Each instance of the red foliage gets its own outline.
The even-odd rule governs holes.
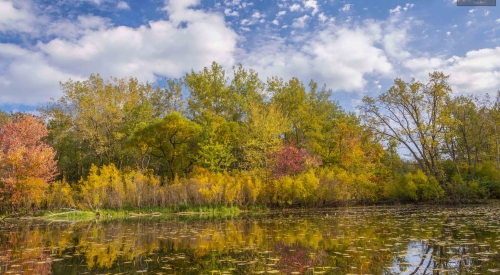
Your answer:
[[[54,158],[55,152],[52,147],[42,139],[48,135],[48,130],[43,122],[34,116],[26,115],[17,115],[15,119],[8,121],[0,127],[0,201],[9,202],[13,205],[28,204],[23,206],[30,206],[30,204],[39,202],[43,196],[45,190],[57,174],[57,162]]]
[[[290,246],[281,242],[276,245],[275,251],[280,255],[280,259],[276,266],[281,271],[287,274],[294,272],[298,272],[301,274],[306,274],[311,267],[318,265],[322,266],[325,265],[328,258],[328,254],[325,250],[320,250],[315,253],[312,249],[300,246]]]
[[[274,164],[273,175],[276,179],[287,175],[291,175],[291,176],[299,174],[305,171],[308,167],[313,166],[318,166],[322,163],[316,158],[310,156],[308,152],[304,148],[300,149],[295,146],[291,139],[290,142],[277,151],[274,156]]]

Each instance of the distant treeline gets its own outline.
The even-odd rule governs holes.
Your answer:
[[[413,80],[407,83],[398,78],[388,91],[375,98],[365,97],[362,105],[358,107],[359,115],[344,110],[333,98],[332,92],[311,80],[307,86],[296,78],[286,81],[276,76],[262,82],[255,71],[238,66],[229,74],[216,62],[199,72],[192,71],[180,79],[167,79],[165,87],[159,87],[130,78],[105,80],[98,73],[83,81],[69,80],[61,84],[63,96],[40,109],[40,116],[0,113],[0,212],[5,212],[43,208],[51,209],[64,207],[97,208],[147,207],[189,205],[202,206],[316,206],[397,201],[412,202],[464,202],[500,197],[499,101],[471,96],[453,96],[447,76],[439,72],[431,73],[426,84]],[[398,152],[403,152],[410,156],[402,159]]]

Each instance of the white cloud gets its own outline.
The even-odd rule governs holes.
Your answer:
[[[8,0],[0,0],[0,32],[13,31],[30,33],[35,31],[35,26],[37,22],[37,18],[32,9],[29,2],[24,0],[18,0],[14,1]]]
[[[28,48],[7,44],[0,44],[0,102],[5,103],[40,104],[48,101],[51,96],[57,98],[59,93],[58,82],[98,72],[105,77],[111,76],[122,77],[133,76],[143,81],[155,81],[157,76],[167,76],[178,77],[193,68],[200,69],[204,66],[209,66],[213,60],[226,67],[233,65],[236,48],[237,34],[227,26],[223,16],[219,14],[190,8],[200,3],[196,0],[169,1],[164,9],[169,15],[169,20],[150,21],[147,25],[143,25],[136,28],[121,26],[116,27],[108,25],[97,17],[88,16],[79,18],[74,24],[88,26],[85,32],[73,31],[81,27],[72,28],[68,25],[59,30],[63,35],[46,42],[40,42]],[[57,29],[53,27],[52,32],[57,33]]]
[[[46,32],[47,35],[52,35],[56,36],[60,38],[72,39],[76,39],[82,36],[96,31],[100,31],[112,27],[112,25],[109,19],[97,16],[89,15],[79,15],[76,20],[72,20],[64,19],[52,22],[48,26]]]
[[[324,23],[328,18],[324,13],[320,13],[318,16],[318,19],[322,22]]]
[[[253,18],[257,19],[262,18],[266,16],[262,14],[258,11],[256,11],[252,14],[252,18]]]
[[[339,10],[339,11],[343,11],[346,12],[350,10],[352,4],[346,4],[340,9]]]
[[[475,9],[471,9],[470,8],[469,13],[473,13],[477,10]]]
[[[250,20],[246,19],[242,19],[244,20],[241,20],[240,24],[243,25],[250,25],[251,24]]]
[[[472,21],[468,21],[466,24],[466,26],[471,26],[472,25]]]
[[[396,13],[394,14],[399,14],[401,10],[401,6],[398,5],[396,8],[392,9],[389,10],[389,11],[391,14]]]
[[[63,72],[51,65],[47,57],[41,52],[32,51],[24,49],[17,45],[0,43],[0,68],[5,68],[5,70],[1,70],[0,79],[0,88],[2,91],[0,94],[0,103],[15,104],[34,105],[47,102],[51,98],[58,98],[60,89],[58,83],[69,79],[70,78],[78,80],[78,75]]]
[[[408,31],[404,28],[399,29],[394,26],[390,26],[386,29],[391,29],[392,31],[387,32],[384,36],[382,40],[385,51],[388,55],[394,58],[399,59],[405,59],[410,57],[410,53],[404,49],[408,41],[407,32]]]
[[[392,13],[388,20],[384,22],[384,28],[382,40],[382,44],[386,54],[390,57],[395,59],[399,62],[406,59],[410,57],[410,53],[408,51],[407,43],[412,39],[408,34],[409,29],[416,24],[410,19],[406,18],[402,18],[399,13]]]
[[[279,25],[279,23],[277,19],[276,19],[271,22],[275,25]]]
[[[304,15],[304,16],[297,18],[293,20],[292,27],[297,28],[303,28],[305,27],[307,23],[305,22],[309,19],[309,15]]]
[[[252,2],[244,2],[240,5],[244,8],[248,6],[252,6],[255,4]]]
[[[489,10],[485,10],[484,13],[484,15],[485,17],[489,15],[490,13],[490,11]]]
[[[319,83],[325,83],[334,90],[358,91],[364,88],[367,83],[365,75],[379,75],[386,76],[392,72],[392,66],[387,59],[383,50],[377,47],[381,40],[380,29],[376,30],[378,23],[368,22],[362,26],[356,27],[350,27],[331,24],[328,28],[307,36],[298,43],[291,45],[282,38],[271,39],[264,37],[249,51],[239,58],[248,66],[255,69],[263,78],[277,75],[287,79],[295,76],[302,80],[307,81],[312,78]]]
[[[425,79],[427,73],[437,70],[442,71],[446,74],[450,74],[450,83],[455,93],[461,94],[468,93],[495,93],[500,87],[500,47],[469,51],[462,57],[455,56],[445,59],[441,57],[427,58],[422,57],[409,60],[403,65],[415,72],[418,79]]]
[[[500,18],[498,18],[498,20],[497,18],[495,22],[498,24],[500,24]]]
[[[276,16],[279,17],[280,17],[286,14],[286,11],[281,11],[277,13]]]
[[[303,10],[301,6],[299,5],[301,4],[296,4],[296,3],[292,5],[291,5],[289,9],[291,10],[289,11],[301,11]]]
[[[409,9],[411,9],[414,5],[415,4],[408,3],[404,6],[406,7],[403,7],[403,10],[406,11]]]
[[[239,16],[239,15],[238,11],[234,10],[236,11],[231,11],[231,9],[227,8],[224,10],[224,14],[227,16]]]
[[[451,34],[452,33],[448,31],[446,34],[448,35],[446,36],[450,36]]]
[[[239,0],[231,0],[233,1],[224,0],[224,4],[227,6],[239,6],[241,1]]]
[[[120,1],[117,5],[118,10],[119,9],[126,10],[130,10],[130,6],[125,2],[124,1]]]
[[[318,5],[316,0],[304,0],[303,3],[305,8],[309,8],[313,9],[312,14],[313,17],[318,11],[319,10]]]

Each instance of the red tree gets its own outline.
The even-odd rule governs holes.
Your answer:
[[[39,119],[32,115],[24,114],[16,115],[14,120],[8,120],[4,125],[0,126],[0,200],[4,203],[9,203],[13,206],[31,207],[31,205],[40,203],[44,196],[45,190],[57,174],[57,162],[54,158],[56,153],[51,146],[43,140],[48,134],[48,130],[43,122]]]
[[[304,149],[300,149],[295,146],[292,140],[284,146],[279,150],[275,153],[274,160],[274,164],[273,175],[276,179],[288,175],[296,175],[301,173],[311,166],[318,166],[322,163],[316,158],[310,156],[308,152]]]

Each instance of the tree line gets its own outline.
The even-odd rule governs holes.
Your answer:
[[[500,196],[500,151],[498,141],[499,101],[473,96],[453,96],[447,76],[440,72],[431,73],[426,84],[412,79],[409,83],[398,78],[388,91],[376,97],[365,97],[357,113],[345,111],[333,98],[332,91],[312,80],[306,85],[297,78],[286,80],[276,76],[262,81],[254,70],[249,70],[240,65],[227,72],[216,62],[197,73],[193,70],[180,79],[167,79],[163,87],[140,82],[135,78],[102,78],[98,73],[82,81],[69,80],[61,84],[63,96],[39,109],[40,116],[0,113],[0,207],[2,212],[24,209],[74,207],[95,209],[101,207],[115,208],[192,205],[271,206],[315,206],[393,201],[463,202]]]

